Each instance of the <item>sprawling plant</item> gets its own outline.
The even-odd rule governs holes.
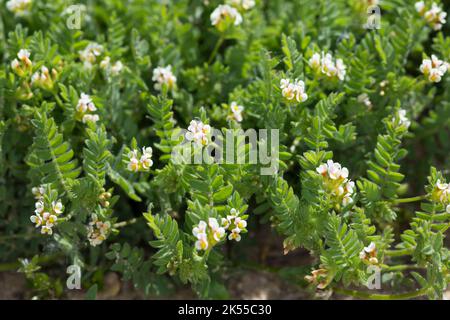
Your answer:
[[[63,296],[67,265],[80,267],[83,287],[91,298],[103,284],[103,274],[112,269],[148,295],[165,295],[187,283],[201,298],[228,298],[227,278],[236,270],[251,268],[270,270],[298,285],[298,289],[375,299],[426,298],[441,299],[450,279],[450,255],[446,238],[450,224],[449,138],[450,112],[450,39],[445,21],[447,8],[437,0],[413,2],[405,0],[264,0],[95,1],[65,1],[9,0],[0,2],[0,260],[0,270],[21,270],[29,281],[36,296],[55,297]],[[262,174],[268,163],[217,161],[218,133],[229,142],[224,155],[250,160],[255,145],[240,133],[248,129],[280,130],[275,170],[269,174]],[[260,247],[256,231],[265,223],[281,237],[278,254],[292,255],[294,251],[310,252],[311,258],[307,266],[268,268],[264,259],[256,263],[249,255]],[[190,160],[202,156],[202,161],[178,161],[181,151]]]

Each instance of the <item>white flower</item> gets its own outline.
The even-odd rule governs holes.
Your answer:
[[[147,157],[152,157],[152,153],[153,151],[151,147],[143,147],[142,150],[143,155],[145,155]]]
[[[220,227],[216,229],[213,232],[213,238],[218,242],[222,240],[225,235],[225,229],[222,227]]]
[[[346,206],[350,204],[353,203],[353,200],[349,194],[346,194],[343,198],[342,203],[345,207]]]
[[[78,111],[83,113],[89,110],[89,111],[93,112],[97,110],[97,109],[90,96],[84,93],[81,93],[81,96],[79,100],[78,99],[77,109]]]
[[[328,160],[326,164],[322,164],[318,167],[316,168],[316,172],[324,176],[328,175],[329,178],[333,180],[342,179],[344,179],[347,183],[347,179],[349,175],[349,172],[347,168],[342,166],[338,163],[333,162],[333,160]]]
[[[110,65],[110,60],[111,60],[109,56],[106,56],[100,63],[100,67],[103,69],[107,69]]]
[[[209,245],[207,239],[206,234],[202,233],[200,234],[198,234],[197,239],[199,239],[195,242],[195,246],[198,251],[205,250],[207,250]]]
[[[212,13],[210,17],[211,23],[214,27],[218,25],[223,21],[227,19],[230,19],[236,27],[242,23],[242,17],[238,10],[228,5],[219,5]]]
[[[423,15],[425,12],[425,5],[424,1],[420,1],[415,3],[415,8],[417,12],[419,12],[420,15]]]
[[[339,179],[341,176],[341,171],[342,169],[340,164],[339,163],[335,163],[331,160],[329,160],[327,161],[328,173],[329,177],[334,180]]]
[[[431,9],[425,12],[424,15],[425,20],[432,26],[434,30],[439,30],[443,27],[441,26],[446,23],[445,19],[447,15],[447,13],[442,10],[436,3],[433,3]]]
[[[35,197],[35,199],[40,200],[42,200],[44,196],[45,192],[45,188],[42,186],[38,186],[40,187],[34,187],[32,188],[32,192]]]
[[[243,120],[242,113],[244,109],[244,107],[240,105],[233,101],[230,106],[231,113],[230,118],[234,119],[235,121],[240,122]]]
[[[446,212],[450,214],[450,203],[448,206],[447,204],[446,211]]]
[[[366,253],[363,249],[359,254],[359,258],[363,260],[366,258]]]
[[[411,125],[411,121],[406,117],[406,111],[407,110],[401,109],[397,111],[396,119],[397,117],[398,121],[398,125],[400,126],[403,126],[407,128]],[[395,121],[395,118],[392,120]]]
[[[8,10],[12,12],[17,16],[23,16],[28,14],[32,4],[31,0],[11,0],[5,3]]]
[[[200,221],[197,227],[194,227],[192,232],[195,237],[199,238],[200,235],[205,234],[206,234],[206,231],[207,225],[205,221]]]
[[[242,219],[243,218],[237,217],[236,217],[234,221],[235,226],[241,230],[246,228],[247,224],[247,221]]]
[[[369,108],[372,107],[372,102],[370,100],[368,95],[366,94],[368,93],[364,93],[362,94],[357,97],[357,101],[364,104],[365,105]]]
[[[88,231],[88,235],[87,233],[88,240],[91,246],[96,246],[101,244],[107,237],[109,233],[111,227],[111,223],[108,221],[104,222],[99,220],[96,214],[92,214],[91,220],[87,229]]]
[[[44,208],[44,202],[40,200],[41,201],[36,202],[35,205],[35,210],[36,208],[35,212],[39,213],[43,212]]]
[[[95,122],[99,121],[99,116],[96,114],[85,114],[82,119],[83,124],[84,123],[90,122],[97,123]]]
[[[226,218],[222,218],[221,221],[222,228],[223,226],[225,229],[229,229],[228,228],[230,225],[230,221]]]
[[[118,61],[112,65],[111,64],[111,60],[109,56],[106,56],[100,63],[100,67],[108,72],[108,71],[111,72],[112,75],[117,75],[122,71],[124,66],[123,65],[121,61]]]
[[[42,215],[43,220],[46,221],[48,220],[51,214],[48,212],[43,212]]]
[[[447,189],[449,186],[450,185],[446,183],[442,183],[441,180],[438,179],[436,185],[439,188],[437,189],[443,190]]]
[[[345,186],[345,190],[347,194],[352,194],[354,193],[355,183],[352,181],[348,181]]]
[[[426,76],[427,76],[429,81],[432,82],[440,82],[442,78],[447,71],[448,67],[447,68],[447,63],[439,59],[434,55],[432,55],[431,59],[424,59],[420,67],[420,71]]]
[[[309,59],[309,64],[313,70],[318,71],[330,78],[337,77],[341,81],[345,79],[346,71],[346,66],[342,59],[333,60],[333,56],[329,53],[322,52],[322,54],[316,53]]]
[[[63,206],[61,202],[61,200],[56,201],[58,202],[53,201],[52,204],[52,209],[55,214],[61,214],[63,211]]]
[[[30,55],[30,51],[26,49],[20,49],[17,55],[19,59],[23,61],[27,61],[28,58],[29,60]]]
[[[177,79],[172,72],[172,68],[170,64],[166,67],[158,67],[153,70],[153,75],[152,80],[156,82],[154,86],[155,90],[161,90],[163,85],[165,85],[170,89],[174,88],[177,81]]]
[[[449,200],[450,194],[450,184],[445,183],[441,182],[442,181],[438,179],[436,185],[436,186],[439,191],[438,196],[439,194],[439,200],[442,202],[446,202]]]
[[[336,62],[337,77],[338,77],[340,81],[344,80],[346,73],[346,68],[345,64],[344,64],[342,59],[337,59]]]
[[[143,154],[140,159],[140,162],[144,170],[148,170],[153,164],[153,162],[150,157],[147,154]]]
[[[14,59],[11,63],[11,68],[14,69],[14,70],[19,68],[20,64],[18,60],[16,59]]]
[[[320,69],[321,65],[321,57],[319,53],[314,53],[312,57],[309,60],[309,64],[312,69],[316,70]]]
[[[152,148],[150,147],[143,147],[142,150],[142,155],[139,161],[141,165],[144,170],[148,170],[153,164],[152,157]],[[137,149],[135,153],[136,155],[137,153]]]
[[[129,160],[127,167],[129,171],[138,172],[139,168],[139,162],[137,158],[133,157]]]
[[[186,139],[190,141],[194,141],[196,144],[205,146],[209,142],[208,138],[211,131],[211,127],[208,125],[200,121],[192,120],[188,128],[188,132],[185,135]]]
[[[342,203],[342,205],[346,206],[354,202],[352,196],[354,192],[355,187],[355,183],[348,179],[349,175],[349,172],[347,168],[342,166],[338,163],[333,162],[333,160],[328,160],[326,164],[322,164],[316,168],[316,172],[320,174],[324,178],[324,186],[328,192],[337,198],[333,199],[338,203]]]
[[[256,4],[254,0],[230,0],[227,2],[234,6],[243,8],[245,10],[249,10],[255,6]]]
[[[51,227],[49,226],[42,226],[41,231],[42,234],[45,234],[52,235],[53,232]]]
[[[290,101],[295,99],[298,102],[303,102],[307,100],[308,96],[305,91],[305,85],[303,81],[297,79],[293,81],[292,83],[290,79],[282,79],[280,82],[280,89],[282,90],[282,94],[286,99]]]
[[[90,69],[92,66],[96,61],[97,57],[101,55],[103,51],[103,47],[100,45],[96,43],[89,43],[84,50],[80,51],[79,50],[80,60],[84,63],[84,67],[88,69]]]
[[[227,219],[229,223],[233,223],[236,218],[239,214],[239,213],[235,208],[231,208],[230,211],[230,215],[227,216]]]
[[[32,63],[30,59],[29,60],[30,55],[30,51],[26,49],[20,49],[17,55],[18,59],[14,59],[11,63],[11,67],[15,73],[21,77],[24,77],[32,71]]]
[[[208,220],[208,224],[212,231],[214,231],[218,229],[220,227],[218,222],[216,218],[209,218]]]
[[[364,251],[368,253],[372,253],[375,252],[376,248],[376,246],[374,242],[372,242],[368,245],[370,246],[364,247]]]
[[[123,69],[123,65],[121,61],[117,61],[111,68],[111,73],[114,75],[118,75]]]
[[[46,226],[51,227],[52,227],[56,224],[57,220],[57,216],[56,215],[52,215],[50,214],[46,217],[45,221],[46,219]]]
[[[369,262],[373,264],[377,264],[378,262],[377,258],[376,257],[376,246],[374,242],[371,242],[370,244],[361,251],[359,255],[360,259],[367,259],[369,256]]]
[[[31,216],[30,219],[32,223],[34,223],[36,228],[40,226],[42,224],[43,220],[41,216],[40,217],[39,213],[35,213],[37,214]]]
[[[241,240],[241,236],[240,234],[241,230],[238,228],[236,228],[232,230],[228,237],[229,240],[234,240],[238,242]]]
[[[322,73],[328,76],[329,77],[334,77],[337,73],[337,69],[333,61],[332,56],[330,53],[324,54],[326,53],[322,52],[321,66],[322,70],[321,68]]]
[[[320,166],[316,168],[316,170],[319,174],[323,175],[323,176],[327,174],[328,170],[328,166],[325,164],[321,164]]]

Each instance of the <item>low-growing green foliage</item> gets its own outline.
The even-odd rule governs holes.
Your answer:
[[[440,1],[372,0],[187,0],[81,1],[74,7],[72,1],[7,0],[0,3],[0,271],[19,269],[30,283],[30,294],[43,298],[65,296],[66,266],[79,265],[87,299],[95,298],[107,271],[114,271],[149,296],[167,296],[186,285],[202,298],[231,298],[226,280],[236,271],[251,267],[270,270],[265,261],[250,261],[262,238],[255,230],[265,223],[273,231],[263,237],[281,242],[277,254],[288,256],[299,250],[311,255],[310,265],[287,266],[272,271],[281,277],[289,276],[298,290],[325,291],[371,299],[416,298],[441,299],[450,279],[450,256],[447,237],[450,224],[450,131],[450,77],[446,74],[450,64],[450,39],[443,11],[450,9]],[[173,161],[174,155],[188,145],[194,147],[187,156],[196,156],[223,142],[212,137],[214,127],[225,137],[234,137],[225,154],[250,159],[253,145],[238,130],[278,129],[279,146],[275,172],[261,174],[271,164],[214,162],[212,153],[195,163]],[[380,25],[370,27],[367,10],[372,4],[381,7]],[[380,291],[372,290],[373,276],[379,276]],[[274,136],[256,142],[261,149]]]

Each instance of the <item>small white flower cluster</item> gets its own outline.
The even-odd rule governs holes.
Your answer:
[[[46,192],[44,185],[39,187],[33,187],[32,191],[37,201],[35,204],[35,213],[30,218],[31,222],[34,223],[36,228],[41,226],[41,233],[51,235],[53,232],[53,227],[57,225],[58,216],[65,210],[60,200],[50,202],[52,203],[47,203],[47,199],[45,197],[45,190]]]
[[[198,251],[205,250],[212,247],[221,241],[226,237],[226,230],[231,231],[227,238],[230,240],[234,240],[238,242],[242,239],[240,233],[247,232],[246,228],[247,224],[246,220],[240,217],[239,216],[239,212],[234,208],[232,208],[229,215],[225,218],[221,218],[221,226],[216,218],[209,218],[207,223],[203,220],[198,223],[198,225],[193,228],[192,232],[196,239],[195,247]]]
[[[369,97],[367,93],[362,93],[364,94],[360,94],[357,98],[357,101],[363,104],[368,108],[372,108],[372,102],[371,102]]]
[[[439,59],[434,55],[433,56],[432,54],[431,59],[424,59],[420,67],[420,71],[427,77],[430,82],[434,82],[437,83],[441,81],[442,77],[443,76],[444,76],[448,69],[448,63],[443,61]]]
[[[101,244],[108,236],[110,232],[111,226],[111,225],[109,221],[104,222],[98,219],[98,217],[96,214],[92,214],[91,220],[87,229],[88,232],[87,235],[90,245],[94,247]]]
[[[406,116],[406,110],[402,109],[398,110],[395,117],[393,117],[392,121],[399,126],[402,126],[406,128],[409,128],[411,124],[411,122]]]
[[[244,112],[244,107],[240,105],[233,101],[230,106],[230,110],[231,112],[228,117],[229,119],[234,120],[237,122],[242,122],[243,119],[242,114],[243,110]]]
[[[243,19],[241,15],[237,9],[229,5],[220,5],[214,10],[210,16],[211,24],[221,30],[226,29],[229,24],[234,24],[232,25],[237,26],[242,23]],[[225,22],[225,28],[223,26]]]
[[[325,188],[333,195],[337,198],[337,202],[345,206],[350,205],[353,201],[352,196],[354,192],[355,184],[354,182],[348,179],[349,173],[348,169],[345,167],[341,167],[341,165],[332,161],[333,160],[328,160],[326,164],[321,164],[316,170],[324,179]]]
[[[424,1],[420,1],[415,3],[415,7],[417,12],[422,16],[423,16],[433,29],[437,31],[437,30],[441,30],[444,23],[445,24],[446,23],[446,19],[447,13],[440,8],[437,3],[432,3],[432,7],[428,10]]]
[[[78,101],[78,103],[76,107],[76,118],[80,120],[84,123],[91,122],[95,123],[99,120],[99,116],[98,115],[94,113],[97,109],[95,105],[90,96],[84,93],[81,93],[81,97]]]
[[[43,89],[50,90],[53,88],[57,75],[57,71],[54,69],[52,69],[51,76],[49,70],[46,66],[42,66],[40,70],[41,71],[37,71],[32,75],[31,80],[31,84],[35,86],[39,87]]]
[[[29,58],[31,54],[29,50],[24,49],[20,49],[17,55],[18,59],[16,57],[11,63],[11,67],[14,71],[15,73],[21,77],[23,77],[30,73],[31,73],[32,67],[32,62]]]
[[[79,50],[80,60],[84,63],[84,67],[87,69],[91,69],[93,65],[96,61],[98,57],[102,54],[103,50],[102,46],[96,43],[89,43],[84,50],[80,51]]]
[[[241,8],[245,10],[249,10],[253,8],[256,4],[255,0],[229,0],[228,2],[229,4],[235,6],[233,7]]]
[[[222,218],[221,221],[223,228],[230,231],[230,235],[229,233],[228,238],[230,240],[234,240],[238,242],[241,240],[241,232],[246,232],[247,222],[244,218],[240,217],[239,216],[239,212],[235,208],[231,208],[230,213],[226,218]]]
[[[128,156],[128,162],[127,167],[129,171],[136,172],[147,172],[153,164],[152,157],[152,151],[153,151],[151,147],[143,147],[142,149],[142,153],[139,152],[139,150],[135,149],[129,152],[127,156]]]
[[[450,184],[440,181],[442,180],[437,180],[436,186],[435,187],[432,193],[432,199],[441,203],[447,206],[446,209],[447,212],[450,213]]]
[[[188,128],[188,132],[184,135],[188,141],[194,141],[197,145],[201,145],[206,146],[209,142],[209,137],[211,132],[211,128],[209,124],[205,124],[201,121],[197,120],[192,120]]]
[[[161,91],[163,86],[168,86],[166,87],[170,90],[174,88],[176,84],[177,80],[177,79],[174,74],[173,74],[171,65],[169,65],[165,67],[158,67],[153,70],[153,75],[152,80],[156,82],[154,86],[155,89]]]
[[[292,83],[290,79],[281,79],[280,84],[280,88],[282,91],[282,96],[286,99],[290,101],[294,100],[294,99],[298,102],[303,102],[307,100],[308,99],[308,95],[306,93],[305,88],[305,84],[302,80],[295,79]]]
[[[367,261],[371,264],[378,264],[378,260],[376,256],[377,256],[376,246],[374,242],[372,242],[368,245],[370,246],[364,247],[364,248],[359,254],[360,259],[363,260]]]
[[[345,77],[346,73],[346,65],[344,64],[342,59],[337,59],[334,61],[332,56],[330,53],[326,53],[322,52],[322,54],[316,53],[309,59],[309,64],[312,69],[316,72],[320,72],[330,78],[337,78],[342,81]]]
[[[197,239],[195,246],[198,251],[206,250],[222,240],[225,236],[225,229],[219,225],[217,219],[213,218],[208,218],[208,225],[204,220],[200,221],[198,225],[192,229],[193,234]]]
[[[119,74],[120,74],[124,67],[121,61],[118,61],[113,64],[111,64],[111,58],[107,56],[100,62],[100,68],[101,68],[107,72],[109,74],[116,76]]]
[[[7,2],[6,1],[6,5],[7,9],[15,14],[15,16],[21,16],[28,15],[30,12],[32,1],[30,0],[11,0]]]

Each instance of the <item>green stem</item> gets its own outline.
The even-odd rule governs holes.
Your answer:
[[[113,226],[113,228],[121,228],[126,226],[131,225],[137,222],[138,218],[133,218],[129,220],[116,223]]]
[[[363,299],[382,300],[399,300],[410,299],[425,295],[427,294],[427,288],[425,288],[415,291],[398,294],[376,294],[354,290],[352,290],[341,288],[334,288],[334,291],[337,293]]]
[[[409,198],[395,199],[391,201],[391,202],[399,204],[400,203],[407,203],[421,201],[425,199],[426,199],[427,195],[421,195],[423,196],[418,196]]]
[[[385,251],[385,255],[392,257],[396,257],[401,256],[410,255],[413,253],[414,249],[410,248],[406,248],[408,249],[391,250],[387,250]]]
[[[382,269],[384,271],[400,271],[412,269],[420,269],[421,267],[417,265],[409,265],[403,264],[405,265],[388,266]]]
[[[218,51],[220,47],[224,41],[225,40],[223,36],[224,35],[221,35],[214,48],[208,60],[208,64],[212,64],[211,63],[214,59],[217,54]]]

